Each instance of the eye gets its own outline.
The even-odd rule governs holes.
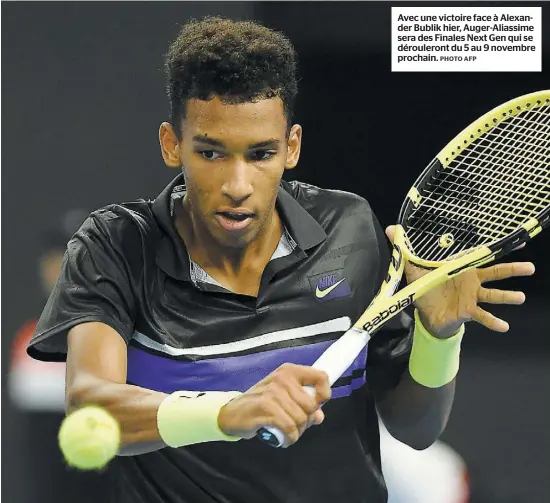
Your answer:
[[[220,159],[222,156],[223,158],[222,154],[213,150],[202,150],[198,152],[202,157],[208,160],[215,160]]]
[[[250,156],[251,160],[256,161],[263,161],[271,159],[277,152],[273,150],[258,150],[253,152],[252,152]]]

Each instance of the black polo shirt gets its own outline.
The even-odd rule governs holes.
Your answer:
[[[185,191],[181,174],[153,202],[144,200],[109,206],[93,213],[69,243],[60,278],[45,307],[27,352],[40,360],[64,361],[67,330],[82,322],[100,321],[114,328],[128,345],[128,383],[168,393],[178,390],[207,391],[246,390],[285,362],[309,365],[358,318],[377,291],[387,270],[389,256],[385,237],[367,202],[358,196],[295,182],[282,182],[276,204],[286,230],[278,249],[265,269],[257,298],[231,293],[192,263],[173,223],[172,209],[176,198]],[[404,315],[378,333],[333,387],[333,398],[324,407],[326,418],[322,425],[310,428],[293,447],[277,450],[254,439],[235,442],[210,442],[177,449],[168,448],[135,457],[118,457],[108,466],[112,476],[113,503],[383,503],[388,498],[380,467],[379,436],[374,396],[394,387],[407,366],[411,342],[411,319]]]

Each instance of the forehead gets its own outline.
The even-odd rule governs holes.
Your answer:
[[[256,101],[236,104],[224,103],[218,96],[208,101],[193,99],[188,100],[183,128],[184,134],[197,135],[206,135],[222,141],[237,140],[244,137],[248,141],[252,139],[263,140],[267,136],[274,137],[284,135],[286,130],[286,119],[282,100],[278,97]]]

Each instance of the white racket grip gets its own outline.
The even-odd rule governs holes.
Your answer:
[[[368,343],[371,337],[366,331],[358,328],[352,327],[341,337],[330,346],[315,362],[312,367],[327,373],[330,387],[336,382],[336,381],[351,365],[363,349]],[[256,437],[274,447],[279,447],[284,444],[284,433],[276,427],[270,426],[259,429]],[[314,387],[310,386],[304,386],[304,390],[313,397],[315,397],[316,392]]]
[[[360,328],[352,327],[326,350],[315,362],[312,367],[327,373],[330,386],[332,386],[351,365],[368,343],[371,337],[368,332]]]

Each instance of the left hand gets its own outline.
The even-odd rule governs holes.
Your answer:
[[[499,332],[507,332],[509,328],[508,323],[479,307],[478,303],[503,304],[519,305],[525,303],[525,294],[520,291],[512,291],[486,288],[482,286],[483,283],[515,277],[532,275],[535,271],[534,263],[526,262],[516,262],[499,264],[484,268],[467,270],[430,291],[414,302],[424,327],[432,336],[443,339],[454,335],[464,322],[475,321],[491,330]],[[412,282],[429,272],[406,262],[404,270],[408,283]],[[386,229],[386,233],[392,244],[395,227],[391,226]]]

